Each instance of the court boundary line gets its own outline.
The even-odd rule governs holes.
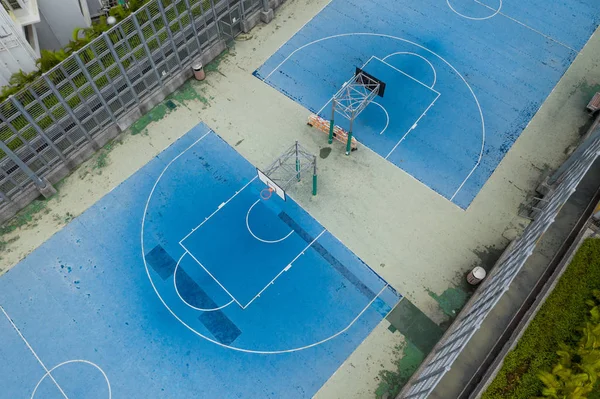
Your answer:
[[[293,263],[309,249],[327,230],[325,229],[310,243],[287,265],[259,292],[251,301],[247,303],[243,309],[245,309],[255,300],[260,297],[260,295],[276,281],[283,273],[288,271],[293,267]]]
[[[384,158],[385,160],[389,160],[388,159],[397,148],[406,138],[411,132],[417,128],[421,120],[434,105],[440,97],[442,95],[438,93],[436,97],[413,124],[409,129],[394,146]]]
[[[185,300],[181,295],[178,289],[177,284],[177,272],[179,268],[180,263],[188,252],[184,252],[178,261],[175,268],[173,277],[174,283],[174,288],[177,295],[183,303],[191,308],[199,311],[208,312],[217,311],[222,309],[228,306],[235,301],[233,299],[225,305],[220,306],[216,308],[208,309],[200,308],[192,305]]]
[[[399,41],[413,45],[435,56],[443,62],[464,82],[471,94],[477,106],[481,120],[482,130],[482,142],[477,161],[471,170],[450,198],[438,192],[428,185],[413,176],[409,173],[403,170],[403,172],[412,177],[417,181],[456,205],[465,212],[472,200],[465,209],[453,202],[454,198],[459,193],[475,171],[480,165],[484,153],[486,137],[486,133],[485,120],[481,106],[477,97],[473,89],[462,74],[448,61],[440,55],[424,46],[403,38],[391,35],[378,33],[366,32],[355,32],[351,33],[345,33],[327,36],[307,43],[295,49],[274,68],[262,81],[280,92],[278,88],[270,84],[267,79],[286,62],[299,51],[311,45],[324,41],[336,38],[354,36],[358,36],[381,37]],[[376,155],[381,155],[373,151]],[[394,164],[397,167],[402,170],[401,168]],[[482,189],[483,185],[478,192]]]
[[[264,243],[271,244],[278,243],[283,241],[292,235],[294,232],[292,229],[288,234],[281,238],[276,240],[266,240],[261,238],[254,234],[254,233],[250,227],[249,222],[249,216],[254,206],[261,201],[261,199],[257,199],[250,207],[246,215],[246,225],[247,229],[252,236],[257,240]]]
[[[39,363],[58,389],[65,399],[69,399],[64,391],[53,376],[52,377],[51,373],[34,350],[27,340],[13,321],[8,314],[2,305],[0,305],[0,309],[13,328]]]
[[[170,166],[186,152],[212,132],[218,137],[219,136],[210,129],[201,137],[172,159],[163,169],[157,178],[150,192],[146,202],[142,216],[140,234],[141,254],[146,274],[153,289],[159,300],[172,316],[191,332],[196,335],[218,346],[243,353],[264,354],[274,354],[291,353],[311,348],[317,346],[333,339],[349,330],[356,322],[371,306],[388,287],[396,294],[400,296],[394,306],[390,306],[390,311],[381,319],[380,323],[393,311],[394,307],[404,299],[404,296],[398,294],[396,290],[379,275],[365,263],[365,266],[383,283],[383,287],[379,292],[363,309],[345,328],[330,336],[320,341],[305,346],[284,350],[263,351],[247,349],[226,345],[202,334],[193,328],[180,318],[169,306],[159,292],[150,273],[145,254],[145,247],[144,232],[146,216],[148,212],[150,201],[160,181]],[[342,243],[335,235],[330,233],[337,240]],[[361,262],[363,261],[353,253]]]
[[[238,191],[229,199],[220,205],[216,211],[212,213],[209,217],[183,239],[179,243],[186,253],[190,255],[206,272],[232,299],[235,302],[243,309],[245,309],[255,300],[284,272],[290,269],[293,263],[311,247],[327,230],[325,229],[307,246],[297,254],[295,258],[285,266],[283,270],[281,271],[245,305],[242,305],[225,287],[197,258],[183,243],[183,241],[202,226],[209,219],[220,210],[224,208],[229,202],[247,187],[250,183],[256,179],[256,177]],[[293,229],[288,235],[281,240],[281,241],[294,233]],[[259,199],[252,205],[250,209],[258,202],[261,200]],[[260,241],[253,233],[249,230],[252,235]]]
[[[240,193],[248,187],[253,181],[257,179],[257,175],[248,182],[239,190],[234,193],[227,201],[223,202],[219,205],[218,205],[217,209],[202,221],[199,225],[192,229],[190,233],[189,233],[183,238],[178,243],[183,246],[182,243],[185,240],[204,224],[232,200]]]

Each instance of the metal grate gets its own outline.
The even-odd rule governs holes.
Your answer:
[[[261,0],[222,0],[216,6],[213,0],[153,0],[61,63],[14,96],[0,104],[0,139],[10,152],[17,156],[39,177],[44,177],[59,165],[73,159],[80,150],[106,129],[116,124],[118,119],[164,86],[172,78],[187,68],[207,49],[223,38],[216,21],[222,20],[231,25],[230,36],[241,32],[241,19],[259,10]],[[18,195],[33,184],[27,173],[19,168],[9,155],[0,149],[0,210]],[[1,0],[16,9],[20,3],[16,0]],[[111,7],[116,0],[102,1]]]
[[[445,336],[435,347],[426,364],[422,365],[417,374],[413,376],[398,398],[409,399],[425,399],[431,393],[473,336],[491,310],[508,289],[511,283],[533,251],[538,241],[554,221],[561,208],[567,201],[596,159],[600,151],[600,134],[596,134],[595,138],[585,143],[584,148],[575,152],[568,161],[568,166],[561,175],[553,190],[545,196],[536,218],[525,230],[521,236],[514,241],[498,262],[492,274],[488,277],[477,291],[469,309],[463,310],[451,327],[450,333]]]

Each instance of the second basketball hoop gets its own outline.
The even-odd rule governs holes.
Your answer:
[[[307,151],[297,142],[287,150],[268,167],[263,171],[257,168],[257,176],[266,186],[260,193],[260,197],[264,200],[270,199],[273,193],[285,201],[287,197],[286,190],[295,182],[300,182],[304,174],[312,172],[313,187],[312,192],[313,196],[317,194],[317,166],[316,155],[311,154]]]

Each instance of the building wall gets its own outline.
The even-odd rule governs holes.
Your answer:
[[[73,37],[73,31],[77,28],[91,26],[91,21],[86,0],[38,0],[38,4],[40,15],[40,21],[36,26],[38,33],[38,38],[41,49],[48,49],[55,50],[68,44]]]
[[[30,72],[36,69],[35,61],[37,57],[35,52],[26,40],[21,27],[10,16],[3,7],[0,7],[0,86],[6,85],[11,75],[21,70],[25,72]]]

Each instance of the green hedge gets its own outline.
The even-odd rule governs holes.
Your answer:
[[[600,288],[600,239],[588,239],[583,244],[554,289],[518,343],[515,349],[507,355],[502,368],[496,378],[481,399],[503,399],[507,398],[526,399],[541,395],[541,391],[544,386],[538,376],[541,371],[550,371],[559,358],[556,352],[559,348],[559,344],[576,345],[581,335],[580,328],[588,316],[589,308],[585,301],[592,297],[592,291]]]

